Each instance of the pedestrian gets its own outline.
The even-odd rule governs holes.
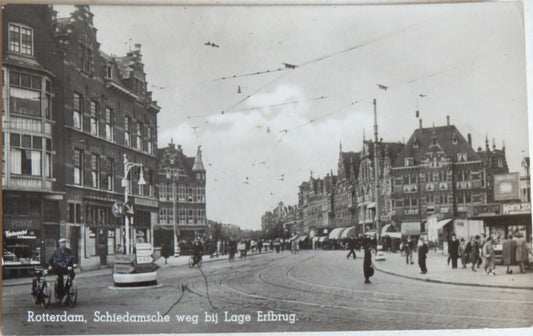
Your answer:
[[[172,250],[169,243],[168,242],[164,242],[162,247],[161,250],[161,254],[165,260],[165,264],[169,263],[168,262],[168,258],[172,255]]]
[[[449,258],[451,258],[452,264],[452,269],[456,269],[457,267],[457,260],[459,257],[459,242],[456,238],[455,232],[453,235],[452,233],[451,239],[448,243],[448,250]]]
[[[424,238],[420,238],[420,242],[421,244],[418,249],[418,263],[421,270],[420,274],[426,274],[427,272],[426,261],[428,250],[429,250],[427,245],[424,240]]]
[[[406,242],[404,245],[404,249],[406,260],[406,264],[413,264],[412,256],[413,244],[409,235]]]
[[[485,243],[486,239],[486,235],[485,233],[481,233],[481,237],[478,239],[479,247],[480,250],[478,255],[477,268],[479,268],[483,261],[483,259],[481,256],[481,250],[483,247]]]
[[[513,258],[514,253],[515,255],[516,246],[516,242],[517,241],[513,240],[513,235],[509,234],[507,239],[504,240],[502,248],[502,255],[503,263],[506,267],[507,265],[506,273],[511,275],[513,271],[509,268],[512,264]]]
[[[521,232],[518,232],[514,235],[517,237],[516,242],[516,260],[519,265],[520,269],[520,273],[525,273],[525,264],[528,263],[528,254],[532,254],[532,252],[524,236]]]
[[[364,254],[363,271],[365,279],[364,283],[366,284],[370,284],[372,282],[368,279],[374,274],[374,269],[372,265],[372,257],[371,248],[370,244],[364,244]]]
[[[465,239],[461,237],[458,250],[459,256],[460,260],[461,258],[462,268],[465,269],[466,267],[467,262],[468,258],[468,255],[466,251],[466,246]]]
[[[487,275],[495,275],[494,269],[495,267],[495,254],[492,237],[488,237],[485,242],[482,249],[482,256],[484,260],[484,274]]]
[[[353,254],[353,259],[356,259],[355,246],[355,239],[353,235],[348,239],[348,240],[347,244],[350,251],[346,257],[348,260],[351,254],[352,256]]]
[[[479,258],[480,246],[479,241],[480,237],[479,235],[475,235],[470,242],[470,260],[472,264],[471,270],[475,272],[476,270],[475,268]]]

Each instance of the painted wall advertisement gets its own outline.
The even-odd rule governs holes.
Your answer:
[[[516,200],[520,200],[519,177],[519,173],[516,172],[514,173],[498,174],[494,175],[494,201]]]

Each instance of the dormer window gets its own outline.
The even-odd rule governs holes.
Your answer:
[[[106,67],[106,77],[107,79],[111,79],[112,77],[112,66],[111,64],[107,64]]]
[[[414,142],[413,143],[413,148],[417,148],[419,147],[419,143],[418,138],[415,138]]]
[[[467,154],[465,153],[459,153],[458,152],[457,157],[458,162],[466,162],[467,160]]]
[[[432,145],[437,145],[437,137],[433,137],[432,140]]]
[[[17,53],[28,56],[33,56],[33,31],[30,27],[14,23],[9,23],[9,51]]]
[[[452,142],[453,144],[457,144],[458,142],[458,140],[455,133],[454,133],[452,138]]]
[[[404,161],[404,165],[407,166],[413,166],[414,162],[413,158],[405,158]]]

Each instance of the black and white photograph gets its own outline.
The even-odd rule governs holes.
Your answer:
[[[343,332],[352,335],[450,334],[467,335],[528,334],[533,326],[533,259],[527,74],[532,10],[522,1],[393,1],[262,3],[184,3],[7,3],[2,6],[2,262],[1,335],[95,335],[285,333]]]

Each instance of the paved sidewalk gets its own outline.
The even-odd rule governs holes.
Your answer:
[[[519,266],[512,266],[513,274],[506,274],[506,266],[500,265],[496,265],[495,276],[484,275],[482,266],[474,272],[471,269],[471,264],[467,264],[467,268],[463,269],[460,260],[458,260],[458,269],[453,269],[447,265],[447,255],[439,251],[429,251],[426,264],[428,270],[428,274],[420,274],[420,269],[418,265],[418,255],[413,252],[413,264],[406,264],[405,257],[401,257],[400,253],[383,253],[385,260],[374,260],[376,270],[386,273],[407,278],[424,281],[453,284],[458,285],[480,286],[505,288],[528,289],[533,290],[533,272],[531,268],[524,274],[519,274]]]
[[[167,258],[167,264],[162,257],[154,262],[162,268],[171,267],[183,266],[187,265],[189,260],[190,256],[185,256],[173,257],[174,256]],[[99,276],[109,274],[107,275],[112,275],[112,267],[109,266],[98,269],[85,271],[76,270],[76,278],[83,278]],[[31,283],[32,277],[25,277],[21,278],[2,279],[2,286],[30,285]],[[228,260],[228,254],[223,256],[216,257],[202,256],[202,263],[217,261]],[[269,252],[263,252],[261,253],[249,253],[248,256],[256,255],[258,254],[271,253]],[[239,258],[238,254],[234,257]]]

